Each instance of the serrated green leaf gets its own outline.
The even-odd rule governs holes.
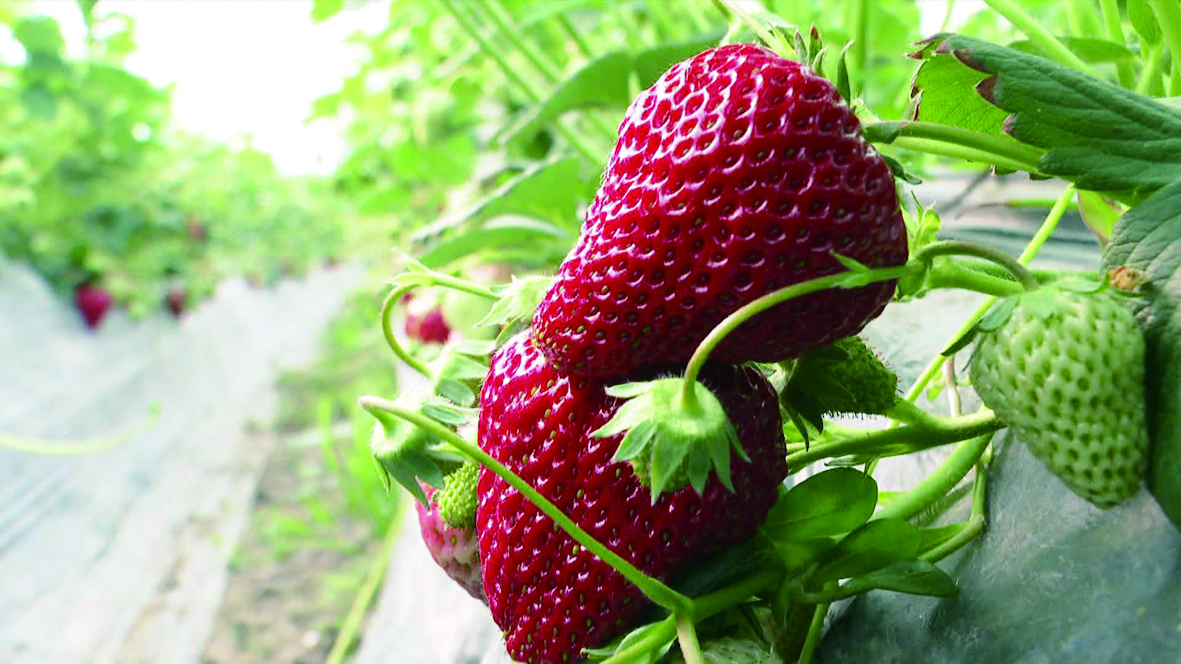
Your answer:
[[[917,554],[922,538],[917,528],[908,522],[900,519],[880,519],[865,524],[845,537],[816,569],[812,578],[819,583],[860,576],[914,558]]]
[[[966,66],[950,54],[935,54],[923,62],[916,73],[912,86],[912,100],[911,119],[955,126],[996,137],[1017,144],[1015,140],[1004,135],[1003,129],[1006,115],[1004,111],[988,103],[975,92],[977,87],[989,74]]]
[[[1146,384],[1150,431],[1152,443],[1147,486],[1174,524],[1181,530],[1181,270],[1181,180],[1159,191],[1142,204],[1126,213],[1117,224],[1103,258],[1104,269],[1109,271],[1119,267],[1128,267],[1143,271],[1150,285],[1147,299],[1134,303],[1147,344]]]
[[[1051,60],[955,34],[940,44],[939,50],[955,52],[957,58],[991,75],[980,89],[989,101],[1013,117],[1005,119],[1005,132],[1023,143],[1047,150],[1040,160],[1040,171],[1074,181],[1080,189],[1119,192],[1134,197],[1157,190],[1181,178],[1181,112],[1123,88],[1069,68]]]
[[[1127,10],[1128,18],[1136,32],[1147,46],[1154,46],[1161,40],[1161,31],[1154,12],[1147,0],[1127,0]]]
[[[915,595],[941,597],[949,597],[957,595],[959,591],[957,584],[948,574],[928,561],[916,559],[901,562],[856,578],[856,582],[873,588]]]
[[[877,502],[877,485],[873,478],[862,472],[850,469],[836,469],[822,472],[807,479],[794,487],[775,504],[762,527],[769,537],[776,542],[797,542],[847,533],[866,523],[872,515]]]

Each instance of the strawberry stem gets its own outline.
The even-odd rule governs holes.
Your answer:
[[[788,455],[787,462],[793,472],[798,472],[808,465],[823,459],[853,454],[860,455],[892,456],[919,451],[995,432],[1005,426],[991,410],[983,409],[975,414],[953,418],[933,417],[928,422],[908,425],[901,427],[862,432],[833,440],[813,443],[809,449],[796,452]]]
[[[879,121],[863,123],[862,131],[867,141],[891,144],[904,148],[986,162],[998,166],[1039,174],[1039,166],[1043,151],[1002,136],[995,136],[950,125],[921,121]]]
[[[402,296],[416,288],[417,284],[406,284],[392,289],[383,303],[381,314],[381,328],[386,341],[395,354],[414,370],[428,378],[432,378],[431,371],[427,366],[404,349],[397,339],[392,326],[392,314],[396,303],[400,301]]]
[[[1018,261],[1001,250],[985,245],[963,241],[938,241],[917,250],[911,260],[930,264],[935,257],[949,255],[959,255],[972,256],[988,260],[1004,267],[1018,280],[1025,291],[1031,291],[1037,289],[1040,285],[1036,278]]]
[[[693,621],[687,614],[677,614],[676,619],[676,624],[678,641],[685,664],[704,664],[700,646]]]
[[[970,542],[984,530],[986,524],[985,519],[985,513],[987,498],[987,475],[984,462],[980,461],[976,465],[976,475],[973,487],[973,502],[970,516],[964,527],[949,540],[920,556],[923,559],[933,563],[943,559],[961,548]]]
[[[830,607],[830,603],[819,603],[816,607],[811,623],[810,623],[806,639],[798,659],[798,664],[810,664],[821,638],[824,622]]]
[[[960,482],[985,453],[992,438],[992,432],[961,442],[952,454],[938,468],[912,489],[889,503],[875,513],[871,520],[891,518],[909,519],[920,513],[943,497]]]
[[[517,490],[576,541],[623,575],[627,580],[638,587],[650,600],[675,614],[685,613],[691,609],[691,600],[658,580],[646,574],[585,532],[556,506],[511,470],[474,444],[466,440],[447,427],[421,413],[407,410],[388,400],[372,396],[360,397],[359,404],[376,417],[381,413],[395,416],[407,421],[448,443],[465,457],[482,464]]]
[[[610,657],[604,660],[598,664],[631,664],[637,661],[646,661],[642,659],[677,636],[675,616],[671,615],[659,623],[659,627],[650,631],[637,641],[625,649],[618,651]]]
[[[762,296],[748,303],[732,313],[715,326],[707,336],[699,343],[686,368],[683,379],[682,402],[688,406],[694,403],[694,384],[710,353],[728,334],[754,316],[777,305],[794,298],[835,287],[859,287],[873,283],[892,280],[924,273],[926,267],[913,261],[902,266],[861,271],[845,271],[794,284]],[[844,286],[851,279],[856,279],[856,286]]]

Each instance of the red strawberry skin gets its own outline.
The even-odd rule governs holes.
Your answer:
[[[165,298],[165,305],[174,317],[180,317],[185,310],[187,303],[187,290],[178,286],[169,290]]]
[[[474,529],[461,529],[448,525],[441,516],[432,498],[436,490],[432,486],[423,484],[424,492],[431,503],[429,508],[415,499],[421,535],[433,559],[449,577],[461,586],[473,597],[481,601],[486,602],[483,590],[480,561],[476,536]]]
[[[75,303],[89,329],[97,328],[112,304],[112,299],[109,293],[103,288],[89,284],[81,284],[75,290]]]
[[[731,494],[712,476],[702,497],[690,487],[662,495],[654,506],[648,489],[637,480],[630,465],[611,461],[622,436],[600,439],[589,436],[611,418],[621,401],[606,395],[602,381],[561,374],[546,361],[525,332],[513,338],[495,355],[482,392],[478,434],[481,447],[522,477],[591,535],[647,573],[664,581],[691,561],[725,545],[750,538],[777,498],[777,488],[787,474],[781,422],[775,395],[767,381],[753,369],[709,364],[701,378],[718,395],[752,461],[747,463],[732,455],[732,478],[737,492]],[[504,631],[508,653],[517,661],[541,664],[579,661],[582,648],[600,645],[627,627],[648,605],[641,592],[616,571],[583,548],[506,482],[484,468],[479,475],[477,521],[484,585],[494,619]]]
[[[858,120],[844,104],[834,86],[803,67],[751,43],[710,49],[673,67],[633,101],[622,124],[599,191],[589,208],[581,235],[534,315],[535,341],[555,366],[564,371],[600,377],[618,376],[650,363],[684,363],[711,328],[739,307],[778,288],[844,270],[831,251],[873,267],[897,266],[907,261],[907,240],[892,174],[886,162],[860,137]],[[856,333],[881,312],[893,293],[894,281],[849,290],[832,289],[786,302],[757,316],[728,336],[710,357],[731,363],[784,360]]]
[[[451,330],[444,317],[441,308],[437,307],[423,314],[408,313],[406,319],[406,329],[407,335],[424,343],[445,343],[449,337]]]

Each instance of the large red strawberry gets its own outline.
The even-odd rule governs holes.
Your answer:
[[[890,168],[859,134],[859,122],[830,83],[804,66],[751,43],[710,49],[673,67],[630,105],[597,194],[589,208],[582,233],[537,310],[534,321],[535,341],[557,368],[583,375],[615,377],[647,364],[686,361],[696,346],[719,321],[742,305],[781,287],[844,270],[833,251],[872,267],[901,266],[907,259],[907,239]],[[851,290],[832,289],[786,302],[753,318],[727,337],[710,357],[731,363],[788,359],[854,334],[881,312],[893,292],[895,282],[882,282]]]
[[[717,395],[751,461],[731,456],[732,494],[712,475],[700,496],[689,486],[661,495],[653,505],[650,491],[636,477],[630,464],[611,460],[622,436],[599,438],[590,435],[613,417],[621,402],[605,393],[604,382],[559,373],[548,363],[524,332],[511,339],[494,357],[482,392],[478,434],[480,446],[523,478],[596,539],[650,575],[665,580],[688,563],[724,545],[750,538],[777,498],[777,488],[787,474],[782,428],[776,395],[764,377],[753,369],[713,363],[702,374],[702,382]],[[478,487],[477,525],[485,591],[495,620],[504,631],[508,652],[517,661],[542,664],[578,661],[583,648],[598,646],[621,631],[643,611],[647,603],[642,593],[619,573],[578,544],[517,491],[486,468],[481,471]]]
[[[89,329],[94,329],[98,327],[112,304],[112,298],[109,292],[101,287],[88,283],[77,286],[75,290],[75,303]]]

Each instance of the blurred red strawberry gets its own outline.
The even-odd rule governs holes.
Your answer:
[[[112,298],[108,291],[91,283],[87,283],[78,286],[75,291],[75,303],[89,329],[96,329],[99,325],[112,304]]]

